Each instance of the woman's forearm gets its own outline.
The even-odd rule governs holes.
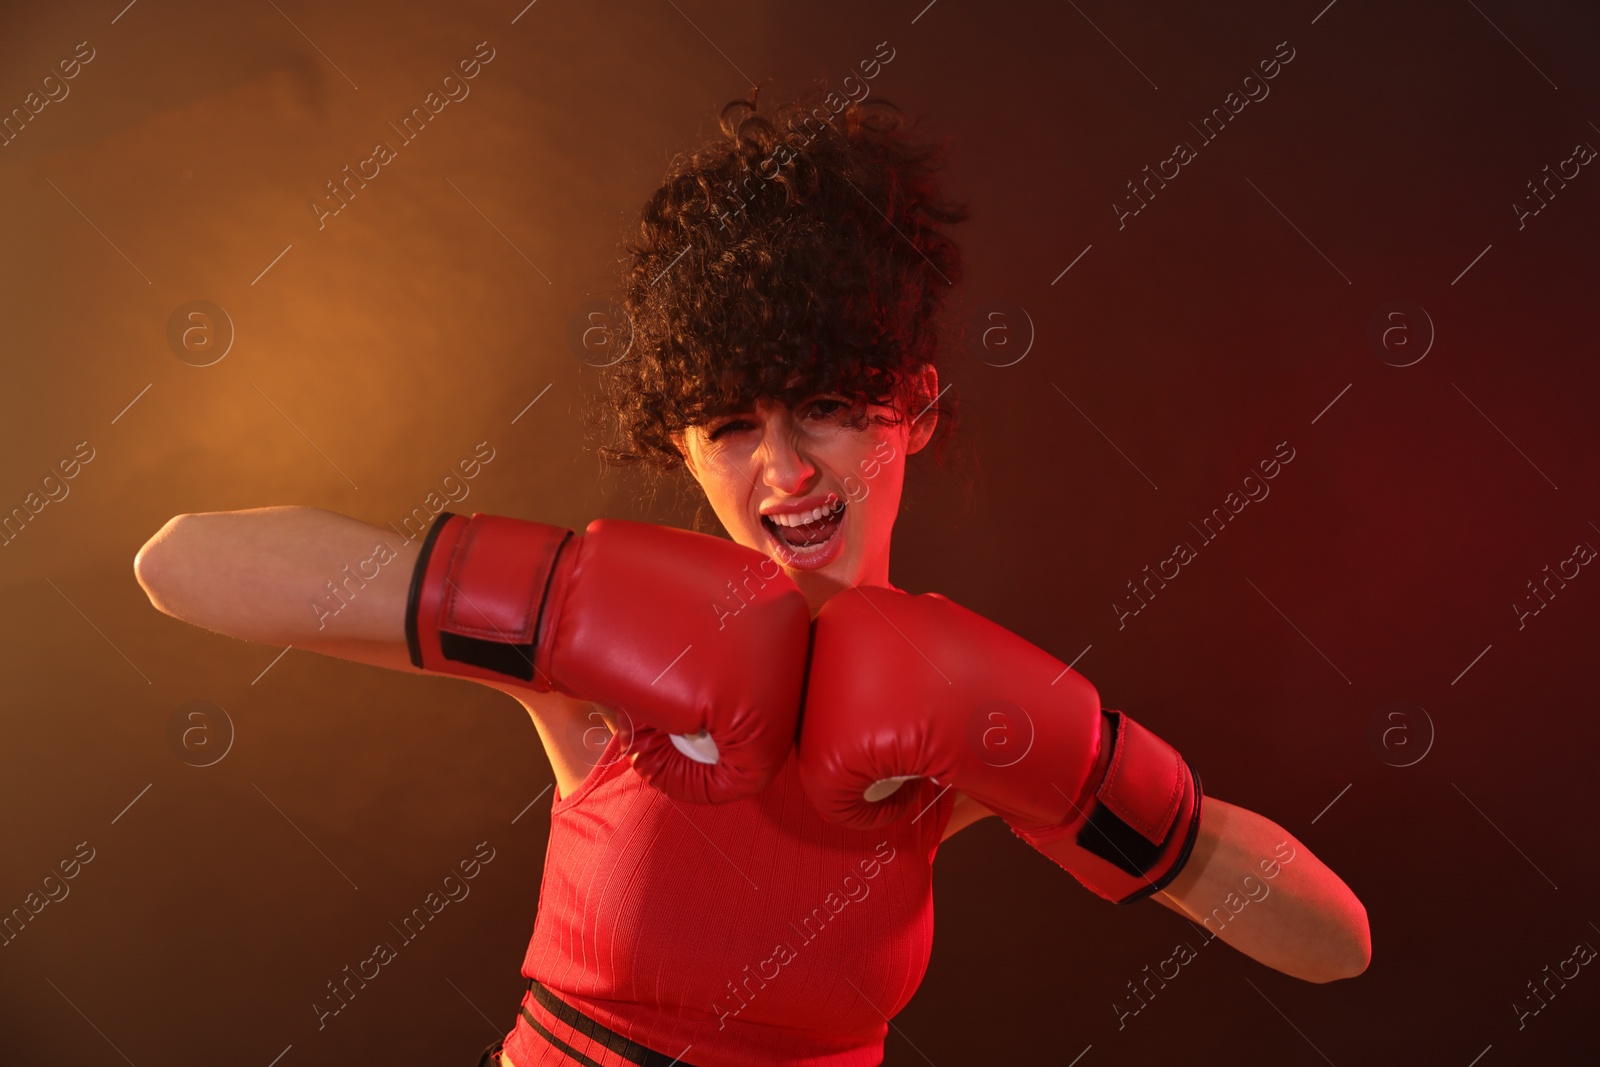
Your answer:
[[[1286,830],[1253,811],[1208,796],[1204,801],[1198,836],[1188,865],[1156,899],[1203,926],[1205,930],[1267,966],[1309,981],[1325,982],[1361,974],[1370,960],[1370,936],[1365,908],[1344,882]]]
[[[323,639],[403,642],[405,605],[411,571],[420,546],[390,531],[321,508],[269,507],[248,510],[186,514],[173,518],[141,548],[135,559],[135,574],[155,607],[176,618],[234,637],[279,644],[305,644]]]

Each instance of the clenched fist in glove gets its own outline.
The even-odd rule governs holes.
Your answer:
[[[583,533],[535,522],[478,513],[468,517],[443,512],[430,528],[413,572],[405,626],[411,661],[418,667],[461,676],[521,680],[537,692],[555,691],[615,708],[635,771],[674,798],[704,803],[723,803],[761,790],[783,764],[793,744],[805,669],[810,614],[802,593],[782,574],[740,594],[746,604],[731,623],[711,606],[760,554],[731,542],[691,531],[624,520],[595,520]]]
[[[798,751],[800,776],[815,807],[834,821],[863,828],[881,825],[929,803],[938,789],[954,787],[1001,815],[1017,834],[1097,893],[1120,904],[1141,898],[1170,883],[1186,861],[1197,831],[1202,797],[1198,778],[1175,749],[1120,711],[1102,710],[1096,688],[1052,656],[987,619],[936,594],[914,595],[881,587],[858,587],[831,597],[814,619],[811,662]],[[900,787],[913,776],[932,780],[914,789]]]

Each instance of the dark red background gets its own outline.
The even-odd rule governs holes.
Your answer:
[[[1374,961],[1359,980],[1311,986],[1213,946],[1119,1031],[1112,1002],[1192,931],[1164,908],[1107,906],[991,820],[949,842],[937,863],[938,939],[927,980],[888,1038],[888,1064],[1081,1063],[1483,1064],[1589,1062],[1600,979],[1585,970],[1518,1030],[1525,983],[1600,937],[1593,803],[1598,578],[1586,568],[1520,629],[1513,603],[1582,541],[1600,547],[1592,325],[1600,180],[1588,166],[1519,231],[1512,204],[1580,141],[1600,146],[1594,58],[1600,17],[1580,3],[1109,5],[868,4],[578,3],[494,4],[222,4],[13,6],[0,42],[0,108],[14,108],[83,39],[96,56],[0,155],[1,509],[10,510],[85,439],[96,455],[0,556],[3,595],[0,910],[15,907],[83,840],[96,857],[0,954],[0,1059],[10,1062],[248,1063],[408,1062],[464,1065],[513,1019],[548,824],[550,772],[525,714],[498,692],[288,653],[212,635],[155,613],[132,578],[133,553],[173,513],[312,504],[383,524],[407,512],[483,439],[496,450],[460,507],[577,525],[604,514],[687,524],[691,498],[643,500],[629,478],[603,477],[579,416],[598,379],[565,341],[571,314],[609,285],[621,232],[677,147],[710,130],[715,107],[763,79],[774,97],[842,77],[886,39],[896,55],[871,86],[951,141],[951,189],[973,206],[953,327],[997,304],[1024,309],[1037,335],[1020,363],[953,344],[945,369],[965,416],[952,464],[913,461],[893,576],[907,590],[940,590],[1068,660],[1187,754],[1215,795],[1272,816],[1342,875],[1370,909]],[[483,839],[498,851],[472,888],[320,1033],[309,1003]],[[306,203],[484,39],[497,51],[460,100],[320,230]],[[1296,58],[1120,232],[1110,204],[1284,40]],[[194,368],[168,350],[167,317],[192,298],[220,304],[238,333],[222,362]],[[238,736],[214,767],[186,766],[166,741],[175,708],[197,698],[225,708]],[[1391,367],[1367,338],[1372,316],[1397,299],[1425,308],[1437,338],[1420,363]],[[1436,737],[1420,763],[1390,767],[1368,738],[1375,714],[1401,699],[1427,709]],[[1284,440],[1296,457],[1211,545],[1188,532]],[[1182,538],[1199,556],[1120,631],[1112,604]],[[709,902],[684,902],[685,921],[708,922]]]

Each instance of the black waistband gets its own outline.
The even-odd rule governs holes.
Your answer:
[[[569,1027],[640,1067],[695,1067],[680,1056],[673,1058],[625,1038],[561,1000],[535,979],[529,978],[528,988],[542,1007]],[[546,1041],[584,1067],[603,1067],[598,1062],[588,1057],[549,1031],[523,1006],[518,1011],[534,1030]]]

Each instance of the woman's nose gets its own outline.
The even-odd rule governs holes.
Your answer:
[[[762,476],[767,485],[787,495],[798,495],[815,473],[815,467],[808,458],[792,420],[786,412],[778,412],[764,420],[764,430],[758,453]]]

